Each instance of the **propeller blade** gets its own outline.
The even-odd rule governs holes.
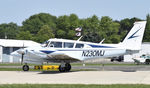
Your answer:
[[[21,59],[21,66],[23,64],[23,60],[24,54],[22,54]]]
[[[22,53],[21,56],[21,66],[23,63],[24,53]],[[24,49],[24,41],[23,44],[22,49]]]
[[[24,50],[24,41],[23,43],[23,47],[22,47]]]

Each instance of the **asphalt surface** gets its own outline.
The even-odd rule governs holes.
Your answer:
[[[140,71],[132,72],[114,71],[79,71],[69,72],[61,73],[57,71],[49,72],[51,71],[41,72],[32,72],[14,71],[0,71],[0,84],[35,84],[150,84],[150,71]]]
[[[85,70],[89,70],[93,71],[91,70],[98,71],[123,71],[127,72],[142,71],[150,71],[150,65],[134,65],[130,66],[124,65],[103,65],[105,66],[99,65],[101,66],[72,66],[72,70],[80,70],[80,69]],[[22,68],[22,66],[0,66],[0,68]],[[30,68],[35,68],[32,66],[30,66]]]
[[[70,72],[65,72],[61,73],[58,71],[30,71],[26,72],[22,71],[0,71],[0,84],[27,84],[25,83],[32,84],[150,84],[150,65],[129,65],[110,65],[90,66],[87,65],[83,66],[72,66],[72,71]],[[0,68],[22,68],[22,66],[0,66]],[[74,71],[75,69],[79,70],[82,69],[82,70],[86,69],[91,70],[95,70],[93,71]],[[32,68],[33,68],[33,66],[29,67]]]
[[[83,67],[82,65],[82,67],[76,66],[73,67],[73,69],[93,69],[99,71],[128,71],[126,72],[130,71],[128,72],[133,71],[150,71],[150,66],[148,65],[142,65],[128,66],[121,66],[117,65],[119,66],[87,66]]]

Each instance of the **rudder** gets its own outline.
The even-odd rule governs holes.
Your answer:
[[[140,50],[141,49],[141,45],[144,33],[146,24],[146,21],[138,21],[140,22],[135,22],[134,25],[130,31],[125,38],[121,44],[122,44],[124,48],[131,50]]]

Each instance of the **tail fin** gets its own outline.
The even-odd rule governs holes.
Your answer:
[[[146,21],[138,21],[140,22],[135,22],[133,27],[130,31],[125,38],[122,43],[124,48],[131,50],[140,50],[141,49],[141,45],[143,37],[146,24]]]

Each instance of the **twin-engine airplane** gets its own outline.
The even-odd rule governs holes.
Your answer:
[[[44,63],[42,62],[54,62],[61,63],[59,67],[59,70],[60,72],[69,71],[71,70],[71,66],[70,63],[72,62],[81,61],[87,59],[94,59],[99,58],[112,57],[121,56],[121,55],[137,53],[141,48],[141,45],[145,28],[146,22],[147,21],[138,21],[140,22],[135,22],[133,27],[123,41],[118,44],[108,44],[96,43],[86,42],[80,41],[80,37],[76,42],[75,40],[59,39],[53,38],[55,39],[50,39],[39,47],[33,47],[23,48],[13,52],[12,55],[15,56],[19,56],[22,58],[22,62],[26,64],[23,66],[23,70],[26,71],[30,70],[29,69],[29,65],[28,67],[27,63],[42,64]]]

